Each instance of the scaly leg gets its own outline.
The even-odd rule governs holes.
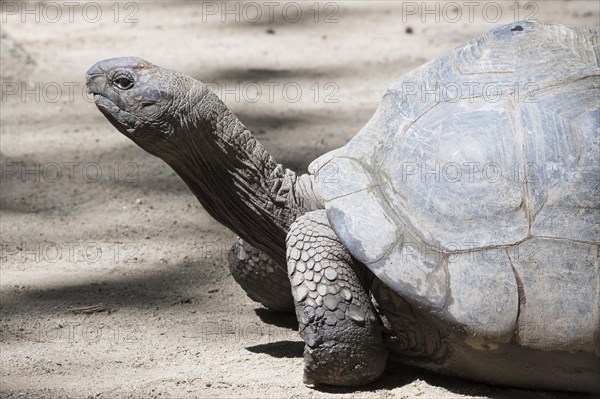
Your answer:
[[[228,254],[229,267],[233,277],[236,281],[244,290],[251,299],[260,303],[271,310],[280,311],[292,311],[294,307],[289,281],[283,267],[278,265],[267,255],[263,252],[240,239],[233,245]]]
[[[307,213],[300,217],[292,224],[287,239],[287,250],[288,270],[300,328],[300,333],[305,342],[304,355],[305,359],[304,382],[308,385],[322,385],[353,386],[365,384],[377,379],[384,369],[387,357],[378,319],[368,293],[363,286],[354,268],[354,262],[349,253],[340,242],[328,221],[324,210]]]

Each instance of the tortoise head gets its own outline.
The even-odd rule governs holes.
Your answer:
[[[187,109],[190,105],[190,98],[198,82],[180,73],[159,67],[138,57],[124,57],[108,59],[98,62],[87,71],[86,78],[87,89],[94,97],[95,104],[110,122],[122,133],[147,151],[155,154],[176,135],[189,113]]]

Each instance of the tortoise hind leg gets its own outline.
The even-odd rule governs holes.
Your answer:
[[[304,381],[306,385],[320,385],[355,386],[368,383],[379,377],[385,367],[387,354],[374,308],[353,267],[353,261],[349,253],[340,242],[328,222],[325,212],[321,210],[308,213],[300,217],[292,224],[287,239],[287,252],[288,268],[301,336],[305,342],[304,356],[305,360]]]
[[[233,245],[228,254],[229,268],[235,280],[244,290],[247,294],[249,298],[272,310],[289,312],[294,309],[294,305],[290,289],[290,285],[284,267],[279,265],[263,252],[241,239],[237,239],[239,240]]]

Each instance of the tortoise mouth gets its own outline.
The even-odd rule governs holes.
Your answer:
[[[99,93],[92,93],[94,98],[94,102],[100,111],[107,115],[113,115],[118,113],[121,109],[111,100],[105,96]]]
[[[135,119],[132,115],[121,108],[114,102],[112,100],[100,93],[93,93],[95,103],[97,107],[110,123],[119,131],[126,136],[132,138],[135,130],[135,125],[131,119]]]

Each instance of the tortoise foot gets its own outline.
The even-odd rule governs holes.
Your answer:
[[[382,339],[379,322],[369,297],[352,265],[354,262],[329,225],[324,211],[314,211],[301,217],[291,226],[287,241],[288,274],[289,274],[300,327],[300,333],[305,342],[304,357],[305,361],[304,384],[312,385],[356,386],[366,384],[378,378],[383,371],[387,360],[387,352]]]

